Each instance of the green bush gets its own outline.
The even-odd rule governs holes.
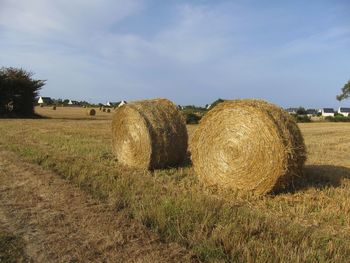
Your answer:
[[[202,117],[193,113],[185,113],[186,119],[186,124],[198,124]]]
[[[311,122],[311,118],[306,115],[299,115],[296,114],[292,115],[297,123],[306,123]]]
[[[341,115],[336,115],[334,116],[335,117],[329,116],[324,119],[330,122],[350,122],[350,118],[348,117],[346,117],[340,114]]]
[[[22,69],[12,68],[0,68],[0,116],[7,117],[29,117],[34,115],[34,106],[36,102],[36,98],[41,87],[45,85],[45,81],[32,79],[33,73],[29,72]]]

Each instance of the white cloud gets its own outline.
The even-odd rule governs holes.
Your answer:
[[[234,4],[229,1],[212,4],[177,4],[171,10],[166,25],[160,25],[150,34],[144,34],[128,31],[128,24],[124,20],[129,17],[134,23],[138,24],[138,16],[146,16],[148,0],[30,0],[0,0],[0,48],[6,52],[0,52],[0,61],[7,65],[23,66],[38,73],[38,77],[49,79],[45,91],[50,97],[65,94],[83,99],[95,98],[109,100],[112,95],[122,99],[165,96],[175,100],[181,100],[186,103],[207,102],[218,97],[240,97],[241,95],[277,98],[276,85],[290,79],[289,86],[306,82],[301,76],[300,65],[308,64],[291,60],[310,54],[337,48],[349,42],[349,30],[343,26],[333,25],[310,32],[306,29],[298,35],[285,29],[298,23],[293,14],[289,14],[289,10],[280,8],[259,8]],[[139,30],[147,29],[147,23],[139,26]],[[121,21],[125,27],[122,31],[117,25]]]
[[[282,52],[286,55],[291,56],[301,54],[319,53],[319,52],[332,50],[350,43],[350,29],[347,27],[335,27],[329,28],[321,32],[307,36],[302,38],[296,39],[284,45]]]
[[[85,33],[94,33],[98,30],[106,31],[112,25],[141,10],[143,5],[143,0],[130,0],[126,1],[120,0],[91,0],[87,1],[83,0],[25,0],[2,0],[0,12],[0,25],[6,28],[25,34],[33,36],[43,36],[47,35],[50,37],[56,34],[63,35],[71,35]]]

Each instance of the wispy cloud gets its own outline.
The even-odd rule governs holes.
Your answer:
[[[40,77],[49,79],[48,83],[43,92],[53,96],[73,96],[83,99],[105,100],[114,97],[131,99],[158,96],[165,96],[182,103],[205,103],[218,97],[259,97],[286,104],[289,99],[301,100],[301,96],[295,96],[292,90],[299,92],[306,86],[310,88],[315,82],[311,70],[326,64],[330,57],[335,57],[341,53],[349,59],[349,54],[344,54],[349,43],[349,24],[338,18],[345,15],[341,9],[323,9],[317,14],[312,13],[310,19],[306,18],[308,10],[312,8],[312,4],[303,5],[301,10],[297,4],[285,6],[281,4],[263,6],[257,2],[236,1],[198,2],[194,1],[164,2],[152,0],[78,0],[74,1],[64,0],[0,0],[0,61],[5,65],[23,66],[38,73]],[[167,12],[159,25],[153,25],[152,34],[148,33],[148,16],[159,14],[156,12]],[[342,70],[333,73],[332,80],[345,74]],[[127,29],[130,24],[139,29],[131,31]],[[311,57],[320,55],[317,62],[312,62]],[[319,86],[326,85],[327,81],[321,81]],[[157,5],[170,5],[162,9]],[[339,64],[345,63],[341,57]]]
[[[328,51],[347,46],[350,44],[350,27],[333,27],[335,28],[330,28],[318,33],[306,36],[292,41],[283,46],[283,52],[287,55],[291,56],[293,55],[304,54],[317,53],[325,51]]]

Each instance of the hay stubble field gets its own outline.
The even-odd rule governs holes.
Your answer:
[[[239,192],[225,192],[214,189],[208,189],[199,183],[190,164],[174,169],[157,170],[153,172],[125,167],[117,163],[111,151],[111,123],[112,113],[103,113],[97,110],[97,115],[93,117],[85,116],[85,109],[62,109],[58,107],[56,111],[48,108],[38,108],[37,113],[51,117],[51,119],[21,120],[0,120],[0,147],[2,151],[12,152],[23,161],[34,163],[66,180],[100,202],[111,204],[117,213],[124,218],[138,222],[157,235],[163,244],[176,243],[200,261],[217,262],[348,262],[350,255],[350,180],[350,153],[349,124],[320,123],[300,124],[307,148],[308,158],[303,177],[296,183],[293,190],[275,195],[261,197]],[[188,126],[190,143],[195,126]]]

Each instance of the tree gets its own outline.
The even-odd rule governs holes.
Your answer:
[[[342,89],[342,94],[341,94],[336,97],[338,101],[341,101],[350,97],[350,79],[344,86]]]
[[[308,112],[304,109],[306,108],[300,107],[298,108],[296,113],[298,114],[296,115],[306,115],[307,113]]]
[[[28,72],[22,69],[15,68],[9,67],[11,68],[0,68],[0,116],[8,116],[25,117],[29,117],[34,115],[34,106],[38,95],[38,91],[45,85],[45,80],[36,80],[32,78],[33,74],[32,72]]]

